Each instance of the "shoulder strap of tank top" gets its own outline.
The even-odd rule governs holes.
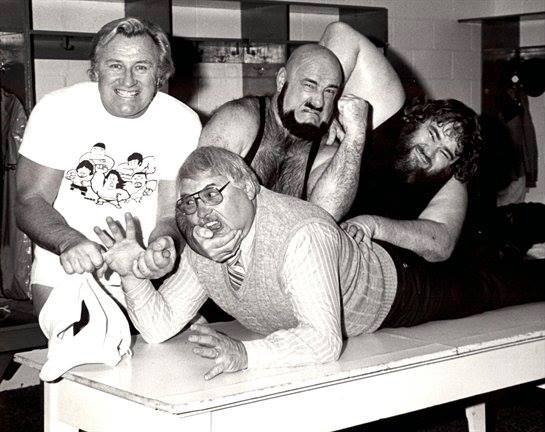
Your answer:
[[[312,167],[316,158],[320,145],[321,140],[317,140],[312,142],[307,161],[306,169],[305,174],[302,194],[301,198],[306,201],[308,197],[308,181]]]
[[[264,131],[265,125],[265,110],[266,106],[265,102],[265,98],[262,96],[258,98],[259,104],[259,116],[260,122],[258,131],[255,139],[249,151],[244,158],[245,161],[250,167],[256,154],[260,146]]]

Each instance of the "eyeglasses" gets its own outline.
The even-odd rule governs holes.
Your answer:
[[[193,194],[185,196],[176,201],[176,209],[185,215],[194,214],[197,210],[197,200],[200,199],[205,205],[219,205],[223,200],[222,192],[230,182],[229,180],[225,185],[218,189],[217,187],[209,186]]]

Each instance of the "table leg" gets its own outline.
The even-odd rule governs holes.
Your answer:
[[[44,432],[78,432],[78,428],[66,423],[61,420],[62,412],[63,407],[59,403],[59,387],[60,383],[44,383]]]
[[[485,403],[482,403],[466,408],[466,415],[468,423],[468,428],[469,432],[486,432],[486,418]]]

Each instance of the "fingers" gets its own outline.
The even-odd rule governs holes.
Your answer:
[[[104,277],[105,274],[107,269],[108,269],[108,266],[105,261],[97,270],[96,274],[98,278],[100,278]]]
[[[336,136],[336,129],[334,124],[335,120],[334,120],[328,130],[328,136],[326,141],[326,145],[331,145],[335,142]]]
[[[59,258],[64,270],[68,274],[72,274],[74,273],[81,274],[94,271],[102,266],[104,262],[104,260],[100,246],[96,243],[89,241],[84,241],[62,253]]]
[[[134,276],[140,279],[148,279],[148,275],[149,269],[146,268],[142,270],[139,267],[139,259],[135,259],[132,264],[132,268],[131,269]]]
[[[133,263],[133,273],[137,278],[154,279],[161,277],[171,271],[174,266],[176,256],[176,252],[174,242],[170,236],[163,236],[151,242],[146,250],[138,256],[135,266]]]
[[[106,231],[97,226],[96,225],[93,229],[95,233],[107,249],[109,249],[113,246],[115,242],[113,240],[108,234]]]
[[[194,229],[194,237],[202,250],[204,255],[217,262],[222,262],[234,256],[239,247],[242,240],[242,230],[232,230],[223,235],[217,235],[211,238],[203,238],[198,231]]]
[[[363,240],[365,236],[365,232],[358,226],[344,222],[340,224],[340,226],[344,231],[358,243],[359,243]]]
[[[223,363],[218,363],[204,375],[205,380],[210,380],[220,374],[224,372],[224,367]]]
[[[125,215],[126,231],[126,237],[128,240],[132,240],[136,239],[136,229],[134,219],[131,213],[126,211]]]
[[[219,350],[214,347],[194,347],[193,350],[194,353],[202,357],[210,359],[215,359],[219,357]]]
[[[191,325],[190,330],[192,330],[198,332],[202,334],[214,335],[218,333],[217,332],[207,325],[200,324],[194,323],[196,324]]]
[[[125,237],[124,233],[118,223],[111,217],[107,217],[106,222],[113,238],[115,242],[119,242],[124,241]]]

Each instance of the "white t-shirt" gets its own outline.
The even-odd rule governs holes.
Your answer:
[[[105,226],[106,215],[124,223],[124,212],[130,212],[139,219],[145,244],[156,223],[159,180],[175,180],[179,168],[186,158],[197,146],[201,128],[200,120],[195,112],[178,100],[166,94],[159,92],[143,115],[132,120],[113,116],[106,111],[101,102],[97,83],[84,82],[49,93],[36,105],[28,121],[20,151],[27,158],[44,166],[64,171],[63,179],[53,206],[66,220],[69,225],[82,233],[91,240],[99,242],[93,230],[94,225]],[[31,282],[55,287],[56,273],[63,272],[58,256],[36,246]]]

